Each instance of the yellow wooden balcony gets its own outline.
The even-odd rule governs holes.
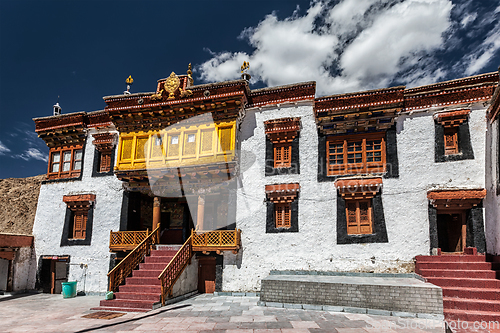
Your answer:
[[[237,229],[235,230],[223,230],[207,231],[203,232],[192,230],[192,247],[193,251],[198,251],[205,252],[216,251],[219,255],[222,250],[223,251],[229,250],[236,254],[239,249],[241,245],[241,230]]]
[[[123,251],[127,251],[132,250],[151,234],[148,229],[141,231],[118,231],[116,232],[110,231],[110,243],[109,247],[111,252]]]

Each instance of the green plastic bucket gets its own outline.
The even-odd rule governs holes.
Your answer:
[[[69,282],[62,282],[62,290],[63,298],[71,298],[76,296],[76,293],[77,281],[73,281]]]

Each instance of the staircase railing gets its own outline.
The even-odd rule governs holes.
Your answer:
[[[135,268],[142,262],[145,257],[150,254],[151,249],[152,245],[158,243],[160,226],[160,225],[150,234],[133,250],[117,265],[106,275],[110,278],[109,291],[115,291],[116,289]]]
[[[235,230],[220,230],[201,232],[197,232],[194,230],[192,230],[192,245],[194,251],[234,250],[238,250],[240,248],[241,240],[241,230],[237,229]]]
[[[191,240],[192,242],[192,236],[190,236],[158,277],[161,282],[161,301],[163,306],[165,305],[165,301],[168,295],[172,295],[172,289],[175,283],[178,279],[186,267],[191,263],[191,259],[193,255]]]
[[[118,251],[132,249],[136,247],[141,242],[149,235],[149,229],[141,231],[110,231],[110,251]]]

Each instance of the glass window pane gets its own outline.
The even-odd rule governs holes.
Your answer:
[[[81,160],[82,158],[82,150],[80,149],[76,150],[75,151],[75,160]]]
[[[60,154],[58,151],[56,154],[55,152],[52,156],[52,162],[56,163],[60,162]]]
[[[52,168],[51,172],[59,172],[59,163],[54,163],[52,164]]]
[[[187,142],[190,143],[195,142],[195,134],[188,134]]]
[[[63,162],[63,170],[61,171],[65,172],[63,171],[68,171],[70,170],[70,166],[71,162]]]
[[[75,161],[73,170],[81,170],[81,161]]]
[[[177,136],[172,136],[171,139],[171,144],[178,144],[179,142],[179,137]]]
[[[63,161],[66,162],[71,161],[71,151],[64,151],[63,154]]]

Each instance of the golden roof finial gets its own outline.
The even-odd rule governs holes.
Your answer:
[[[130,94],[130,87],[132,84],[134,80],[133,79],[130,74],[129,76],[126,80],[127,86],[127,90],[123,92],[125,93],[123,94]]]
[[[248,74],[248,70],[250,66],[249,67],[249,62],[245,61],[244,61],[242,66],[241,67],[241,78],[247,81],[248,83],[252,75]]]
[[[187,76],[188,74],[189,85],[193,85],[194,83],[194,81],[192,77],[192,67],[191,63],[189,63],[188,67]]]
[[[248,71],[249,67],[249,62],[245,61],[244,61],[242,66],[241,67],[241,73],[243,73],[247,71]]]

